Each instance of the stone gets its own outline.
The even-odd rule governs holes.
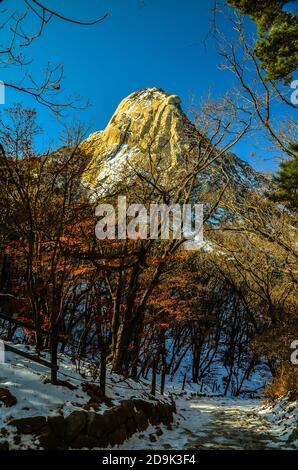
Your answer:
[[[127,438],[127,434],[126,429],[124,425],[123,425],[119,427],[109,436],[108,435],[109,441],[112,447],[116,445],[121,445]]]
[[[173,420],[172,416],[163,416],[161,419],[161,423],[165,425],[167,425],[171,424]]]
[[[52,432],[48,432],[41,434],[39,437],[39,441],[40,447],[44,449],[45,450],[63,450],[67,449],[67,447],[64,442],[60,439]]]
[[[129,418],[126,423],[126,428],[128,437],[132,436],[137,430],[137,426],[135,421],[132,416],[132,418]]]
[[[134,405],[137,410],[142,410],[145,414],[147,418],[150,418],[151,416],[154,412],[155,405],[152,403],[144,400],[138,399],[134,399],[133,402]]]
[[[131,415],[130,409],[128,407],[122,406],[121,405],[113,408],[114,413],[116,417],[117,421],[118,424],[121,425],[125,424]]]
[[[82,390],[84,391],[91,397],[90,402],[91,403],[99,403],[103,402],[105,397],[104,396],[99,386],[94,384],[84,383],[82,385]]]
[[[17,400],[16,398],[8,389],[4,388],[0,388],[0,407],[2,403],[6,407],[10,407],[14,406],[17,402]]]
[[[150,424],[155,425],[159,424],[161,422],[161,418],[159,413],[159,409],[157,405],[153,407],[153,412],[149,418]]]
[[[107,434],[103,434],[98,440],[98,447],[102,448],[106,448],[110,444]]]
[[[99,447],[99,443],[97,439],[91,436],[85,435],[79,434],[73,442],[72,442],[70,447],[73,449],[81,449],[85,448],[90,449],[94,448]]]
[[[171,401],[171,409],[172,413],[177,413],[176,404],[176,403],[172,398]]]
[[[101,416],[103,416],[105,429],[106,433],[109,434],[113,432],[118,426],[118,420],[116,412],[115,413],[114,408],[112,408],[108,410]]]
[[[297,428],[292,431],[292,432],[289,436],[287,440],[287,443],[290,444],[296,440],[298,440],[298,428]]]
[[[8,436],[9,434],[8,430],[7,429],[3,427],[4,428],[1,428],[0,432],[1,436]]]
[[[61,415],[56,415],[58,416],[49,416],[48,419],[48,424],[53,433],[59,438],[63,439],[65,438],[66,428],[66,422],[65,418]]]
[[[9,443],[6,441],[2,442],[0,442],[0,451],[8,451],[9,449]]]
[[[135,415],[134,419],[136,423],[137,429],[140,431],[144,431],[147,429],[148,425],[148,420],[144,412],[145,411],[139,410]]]
[[[135,398],[130,400],[123,400],[120,405],[114,407],[109,409],[102,414],[91,411],[87,412],[82,410],[73,411],[66,419],[61,415],[45,417],[39,416],[10,421],[9,424],[16,427],[19,434],[33,434],[39,436],[39,447],[49,450],[73,448],[71,449],[80,449],[107,448],[109,445],[114,446],[120,445],[137,431],[141,432],[145,431],[150,423],[155,425],[162,422],[168,425],[172,419],[172,404],[157,401],[153,402]],[[150,435],[151,442],[156,442],[157,438],[163,434],[162,428],[157,427],[155,433]]]
[[[31,417],[19,419],[15,419],[10,421],[9,424],[16,427],[18,432],[22,434],[36,434],[46,425],[47,421],[46,422],[46,417],[42,416],[37,416],[35,417]]]
[[[161,422],[165,425],[166,425],[170,424],[173,420],[173,416],[172,405],[170,404],[163,404],[161,405],[163,406],[159,405],[159,413],[161,416]]]
[[[87,421],[86,412],[82,411],[73,411],[65,420],[66,422],[65,439],[68,443],[69,442],[73,441],[77,436],[85,427],[87,423]]]
[[[90,412],[89,414],[88,412],[87,425],[87,432],[88,436],[96,438],[100,438],[106,433],[105,420],[102,415],[98,414],[94,412]]]
[[[99,411],[100,407],[100,403],[95,401],[90,401],[85,405],[82,407],[87,410],[89,410],[87,411],[94,409],[92,410]],[[93,400],[92,398],[91,400]]]
[[[14,435],[13,440],[13,441],[15,445],[19,445],[21,443],[21,439],[20,435]]]
[[[129,418],[132,418],[134,415],[134,405],[132,401],[130,400],[124,400],[121,402],[121,406],[125,408],[127,410],[126,412]]]

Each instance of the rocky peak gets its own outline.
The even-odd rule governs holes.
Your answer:
[[[92,134],[80,145],[90,158],[90,162],[83,175],[83,182],[91,189],[95,189],[101,186],[111,186],[119,177],[119,173],[125,168],[139,166],[144,166],[149,159],[149,155],[155,161],[159,160],[160,169],[165,168],[169,169],[174,167],[193,141],[196,131],[194,127],[183,112],[180,105],[180,97],[170,94],[158,88],[146,88],[131,94],[121,102],[105,129]]]
[[[153,161],[155,169],[158,173],[159,181],[165,181],[169,176],[174,174],[175,167],[184,168],[189,154],[195,152],[198,145],[202,143],[203,137],[181,109],[179,97],[154,87],[140,90],[131,94],[121,102],[104,130],[91,134],[80,146],[90,159],[82,177],[85,186],[98,195],[103,195],[113,190],[119,182],[132,181],[128,178],[138,171],[145,171]],[[225,161],[226,169],[232,176],[235,186],[242,185],[244,181],[254,184],[256,173],[250,166],[231,153],[231,157],[227,155]],[[208,169],[207,173],[202,174],[199,186],[209,184],[211,179],[211,187],[221,185],[221,177],[216,170],[212,172]],[[219,180],[216,184],[215,178]]]

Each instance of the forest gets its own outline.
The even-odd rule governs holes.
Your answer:
[[[43,109],[61,120],[65,109],[76,109],[77,102],[71,98],[59,101],[63,78],[60,66],[48,67],[40,84],[22,69],[31,67],[27,54],[47,31],[48,23],[55,21],[71,27],[85,27],[84,35],[109,23],[105,13],[89,22],[65,14],[34,0],[14,11],[6,0],[1,11],[2,31],[7,44],[1,44],[0,68],[13,70],[12,78],[2,81],[7,96],[11,89],[19,99],[2,107],[0,121],[0,338],[9,360],[0,365],[0,449],[28,449],[27,441],[15,440],[15,433],[35,435],[28,448],[58,449],[60,444],[52,439],[48,405],[28,405],[20,420],[47,417],[46,427],[39,433],[30,421],[26,433],[17,421],[21,393],[37,373],[48,395],[57,393],[60,409],[71,401],[70,416],[65,408],[65,448],[105,448],[120,445],[122,449],[161,448],[172,425],[179,431],[179,418],[168,416],[170,406],[178,414],[192,398],[200,409],[200,400],[225,409],[250,401],[276,416],[289,413],[288,435],[280,423],[268,438],[261,437],[263,448],[257,442],[258,410],[242,432],[250,436],[244,449],[269,448],[298,448],[297,413],[298,390],[297,201],[298,180],[297,105],[298,21],[291,1],[258,1],[234,0],[206,2],[210,22],[207,41],[217,50],[220,74],[233,74],[233,87],[221,96],[203,96],[198,104],[186,103],[160,86],[139,88],[122,100],[104,130],[91,132],[78,120],[64,126],[59,135],[52,135],[54,144],[42,149],[38,142],[44,134]],[[177,205],[203,203],[203,239],[198,250],[184,250],[185,238],[173,238],[172,216],[167,237],[160,237],[163,227],[159,223],[156,237],[141,237],[142,219],[134,224],[135,239],[125,236],[97,238],[95,228],[99,218],[98,205],[117,207],[117,198],[124,195],[133,209],[124,217],[140,216],[141,205],[149,211],[152,204]],[[81,405],[85,414],[92,410],[99,414],[130,406],[120,400],[136,400],[138,419],[126,414],[133,424],[121,423],[117,436],[103,437],[85,424],[73,431]],[[242,159],[241,144],[254,141],[255,153],[265,148],[266,158],[279,159],[275,172],[257,170],[253,160]],[[179,441],[173,430],[172,448],[203,449],[207,432],[191,442]],[[168,407],[154,418],[145,410],[154,400]],[[159,427],[136,445],[134,432],[145,432],[147,422]],[[220,443],[219,448],[242,448],[235,435],[227,430],[231,444]],[[20,364],[29,376],[15,388],[8,385],[15,382]],[[76,404],[74,388],[80,392],[83,405]],[[124,215],[117,211],[116,223]],[[16,419],[9,422],[8,414]]]

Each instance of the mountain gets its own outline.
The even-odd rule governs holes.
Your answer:
[[[150,170],[152,162],[158,174],[159,181],[164,181],[173,175],[177,167],[187,166],[187,158],[200,158],[200,153],[202,146],[211,145],[208,140],[190,120],[181,108],[181,101],[179,97],[168,93],[158,88],[146,88],[131,94],[121,102],[105,129],[91,134],[81,145],[82,150],[87,154],[90,159],[82,177],[83,183],[91,192],[95,191],[98,196],[104,195],[114,190],[116,185],[124,181],[132,183],[133,178],[136,173]],[[208,189],[209,183],[214,188],[221,188],[223,181],[223,170],[229,174],[232,184],[236,187],[253,187],[261,183],[264,178],[248,164],[240,159],[236,155],[229,153],[220,165],[215,161],[206,171],[202,171],[198,179],[198,187]],[[215,147],[211,152],[216,152]]]

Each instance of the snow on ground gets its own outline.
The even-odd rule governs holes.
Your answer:
[[[91,398],[81,388],[81,383],[94,383],[98,385],[98,378],[99,370],[89,367],[89,362],[72,362],[68,356],[59,354],[59,361],[58,380],[67,381],[78,388],[75,390],[71,390],[67,387],[51,385],[49,382],[50,378],[50,370],[44,366],[10,352],[5,352],[5,363],[0,365],[0,387],[7,387],[18,400],[18,413],[23,414],[29,407],[32,415],[48,415],[62,408],[65,416],[85,403]],[[148,381],[143,380],[136,382],[131,379],[126,379],[119,375],[110,371],[108,366],[107,375],[106,395],[112,400],[114,405],[119,404],[122,399],[132,397],[137,395],[145,398],[149,398],[150,385]],[[35,354],[34,349],[23,345],[14,345],[15,348]],[[45,359],[49,359],[45,353],[40,356]],[[0,420],[4,414],[3,410],[1,409]],[[105,405],[101,406],[106,409]]]
[[[49,385],[48,381],[50,378],[49,369],[43,366],[15,354],[8,352],[6,355],[6,362],[1,364],[0,373],[0,387],[8,388],[11,393],[17,398],[17,404],[12,408],[1,408],[0,419],[0,426],[3,424],[7,417],[12,415],[19,418],[28,416],[28,409],[31,416],[41,415],[46,416],[54,413],[62,407],[76,408],[75,403],[82,404],[88,402],[88,395],[81,390],[76,390],[72,391],[65,387]],[[62,368],[67,372],[69,368],[65,363]],[[24,350],[24,346],[18,346],[18,348]]]
[[[180,385],[167,382],[167,396],[172,395],[177,405],[177,413],[173,425],[150,426],[145,432],[137,433],[122,445],[119,449],[275,449],[298,449],[298,402],[292,402],[287,398],[280,399],[275,405],[263,405],[260,399],[228,398],[209,396],[202,396],[191,388],[181,393]],[[74,390],[61,386],[54,386],[49,383],[50,374],[47,368],[8,351],[5,358],[6,362],[0,365],[0,388],[7,388],[17,399],[16,405],[11,407],[0,406],[0,430],[4,429],[13,433],[13,428],[7,424],[11,419],[38,416],[47,416],[61,413],[66,416],[86,404],[90,398],[82,389],[82,382],[97,383],[96,372],[90,370],[87,363],[81,365],[72,363],[66,355],[60,356],[58,378],[77,386]],[[118,405],[124,398],[137,397],[149,399],[150,383],[144,380],[137,382],[107,371],[107,395],[111,400],[111,405]],[[12,448],[34,448],[36,444],[32,436],[24,436],[21,447],[0,433],[0,443],[8,439]],[[97,412],[102,414],[107,408],[107,404],[100,403]],[[28,351],[26,346],[18,344],[17,348]]]
[[[82,388],[83,383],[99,384],[95,375],[98,371],[91,370],[88,363],[73,364],[67,356],[60,354],[59,363],[58,379],[68,382],[77,387],[73,390],[63,386],[55,386],[50,384],[50,370],[44,366],[11,352],[5,352],[5,362],[0,364],[0,388],[8,389],[13,396],[17,398],[17,403],[11,407],[0,406],[0,430],[5,429],[13,434],[15,429],[7,424],[10,420],[38,416],[47,416],[61,414],[68,416],[72,411],[81,410],[83,405],[89,402],[90,397]],[[150,384],[144,381],[136,382],[122,377],[108,370],[106,393],[111,401],[111,405],[117,405],[125,398],[136,397],[149,399]],[[34,448],[34,441],[30,440],[33,436],[24,436],[23,445]],[[13,345],[18,349],[35,354],[34,349],[23,345]],[[97,412],[102,414],[107,408],[106,404],[100,402]],[[13,442],[0,432],[0,442],[8,440],[12,448],[14,448]],[[46,354],[42,354],[42,358],[49,359]]]
[[[260,411],[260,415],[265,419],[271,423],[273,435],[278,439],[282,439],[283,441],[291,444],[291,446],[298,449],[298,401],[291,401],[288,396],[278,399],[274,404],[270,404],[264,405]]]
[[[189,449],[206,450],[219,449],[246,450],[281,449],[298,449],[297,441],[290,444],[286,443],[286,436],[282,434],[280,424],[267,419],[266,413],[259,400],[253,400],[225,398],[205,398],[195,399],[191,397],[177,399],[177,414],[174,424],[170,426],[150,426],[145,432],[136,434],[123,444],[120,448],[129,450],[142,449]],[[297,415],[297,402],[292,407]],[[292,431],[295,422],[292,422]]]
[[[193,359],[191,350],[188,351],[181,362],[179,368],[174,377],[168,376],[167,381],[167,385],[171,387],[175,391],[180,391],[186,374],[186,389],[196,393],[201,393],[209,396],[216,395],[223,395],[225,391],[226,380],[230,372],[228,367],[223,366],[223,359],[224,349],[220,348],[210,365],[204,373],[204,377],[196,383],[192,382],[192,363]],[[261,398],[262,393],[266,385],[271,380],[271,373],[265,360],[261,359],[245,379],[242,384],[240,395],[247,398]],[[239,383],[245,372],[241,367],[234,370],[229,387],[227,392],[227,396],[232,396],[238,388]],[[172,340],[167,340],[168,362],[171,360],[172,348]],[[202,351],[203,362],[209,356],[208,349]]]

